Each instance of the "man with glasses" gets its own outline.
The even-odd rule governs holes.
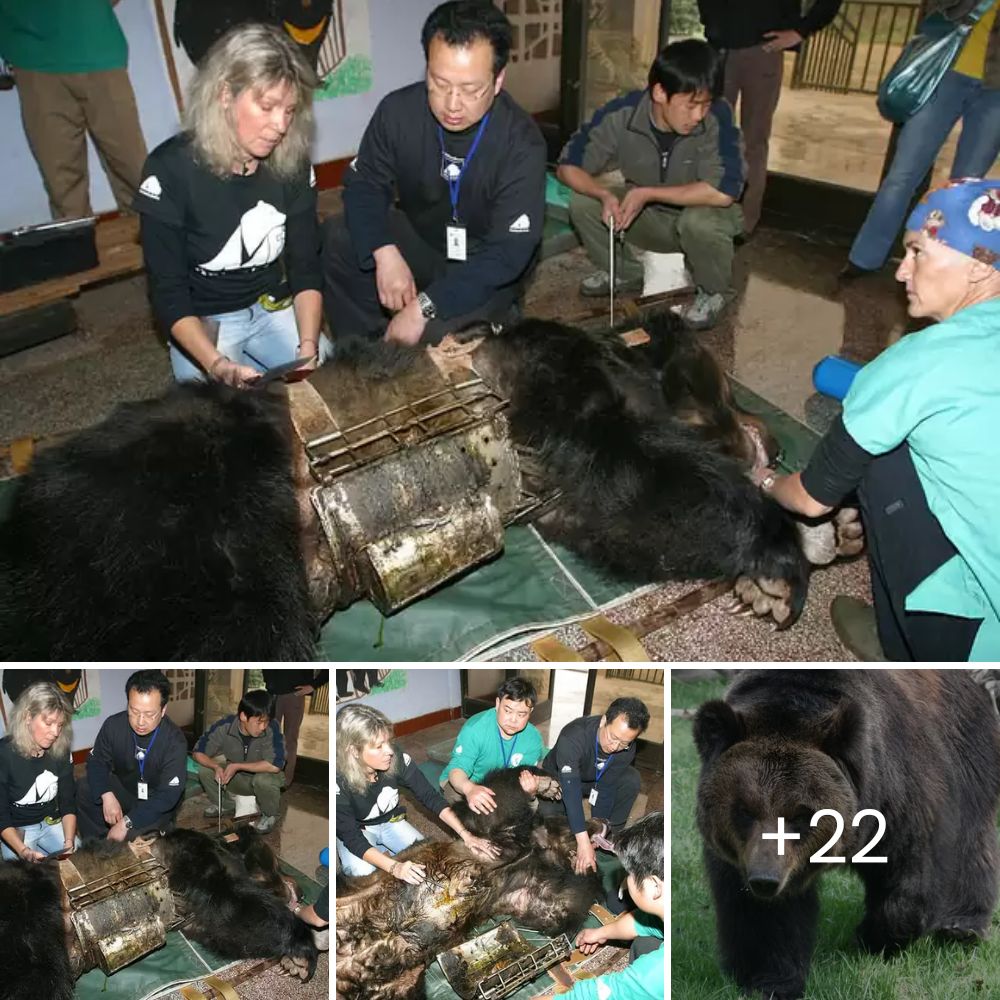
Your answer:
[[[326,316],[333,334],[380,335],[400,343],[437,342],[446,332],[477,320],[505,321],[517,315],[522,286],[541,241],[544,207],[546,146],[536,123],[502,90],[513,30],[505,15],[486,0],[453,0],[437,7],[426,20],[421,37],[427,63],[425,80],[388,94],[380,103],[344,180],[344,214],[327,220],[324,230],[324,297]]]
[[[596,856],[587,832],[582,803],[585,797],[591,806],[591,816],[603,820],[609,825],[612,839],[625,825],[640,788],[640,776],[632,764],[635,757],[635,741],[649,724],[649,711],[641,700],[633,698],[618,698],[611,703],[603,715],[583,717],[567,724],[561,731],[555,745],[541,764],[542,769],[561,783],[562,802],[539,801],[540,815],[559,815],[564,807],[571,831],[577,840],[576,872],[581,874],[590,869],[596,870]]]
[[[83,837],[100,837],[115,841],[131,840],[145,832],[171,830],[185,788],[187,745],[181,730],[165,715],[169,693],[169,682],[161,670],[140,670],[130,675],[125,686],[128,709],[108,717],[100,728],[86,766],[86,777],[79,779],[77,791],[79,828]]]

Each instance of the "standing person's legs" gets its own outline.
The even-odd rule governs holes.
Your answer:
[[[752,233],[759,222],[767,176],[769,142],[775,111],[780,97],[783,67],[783,52],[766,52],[760,45],[751,48],[729,51],[726,62],[726,80],[728,85],[731,75],[740,92],[740,126],[744,139],[747,168],[746,185],[742,200],[743,228],[747,234]]]
[[[53,219],[79,218],[91,215],[86,136],[86,117],[72,86],[72,75],[64,75],[17,70],[17,86],[24,132],[43,179]]]
[[[275,718],[282,727],[284,737],[286,753],[286,765],[284,770],[285,788],[292,787],[297,757],[297,746],[298,736],[304,714],[305,698],[295,694],[291,693],[278,696],[275,703]]]
[[[98,151],[118,207],[122,211],[131,211],[133,199],[140,181],[147,151],[140,123],[133,89],[126,68],[81,74],[80,91],[88,128]]]
[[[891,165],[849,253],[849,261],[861,270],[876,270],[883,266],[904,222],[914,192],[932,165],[950,130],[962,114],[964,105],[980,84],[972,78],[950,71],[943,78],[932,98],[902,129]]]
[[[906,597],[926,578],[957,553],[930,509],[906,443],[873,460],[858,491],[864,521],[879,639],[888,659],[898,661],[963,661],[967,659],[981,622],[938,613],[910,612],[905,609]]]
[[[1000,151],[1000,90],[984,89],[980,86],[978,92],[968,101],[962,114],[962,128],[950,176],[953,180],[968,177],[987,177]]]

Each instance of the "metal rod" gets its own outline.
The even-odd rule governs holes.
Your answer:
[[[220,780],[217,780],[218,816],[218,831],[221,835],[222,820],[221,801],[222,785]]]
[[[614,220],[613,218],[608,221],[609,237],[609,281],[610,313],[609,326],[614,328],[615,284],[615,231]]]

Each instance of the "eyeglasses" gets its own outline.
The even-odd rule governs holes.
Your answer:
[[[129,708],[128,711],[129,716],[140,721],[154,721],[159,718],[161,714],[159,710],[151,712],[139,712]]]
[[[619,749],[626,749],[631,745],[631,741],[623,741],[612,736],[608,735],[607,738],[607,743],[612,750]]]
[[[448,98],[455,97],[460,103],[473,103],[480,100],[487,95],[493,85],[493,80],[483,85],[468,84],[451,86],[439,84],[428,76],[427,83],[428,89],[436,95]]]

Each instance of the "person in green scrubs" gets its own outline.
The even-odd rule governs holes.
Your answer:
[[[929,191],[909,217],[905,241],[906,254],[895,275],[906,287],[909,316],[935,323],[903,337],[860,371],[844,401],[842,414],[821,441],[804,472],[784,476],[760,475],[761,486],[786,508],[811,517],[823,516],[856,489],[861,506],[871,571],[874,610],[850,598],[836,597],[831,609],[834,625],[845,646],[862,660],[1000,660],[1000,534],[996,512],[1000,499],[1000,180],[966,179]]]
[[[598,928],[587,928],[578,933],[575,944],[585,954],[591,954],[607,941],[631,942],[629,965],[624,970],[580,981],[565,995],[563,1000],[663,1000],[665,985],[665,954],[663,928],[666,901],[664,881],[664,813],[654,811],[624,830],[615,841],[615,850],[627,874],[628,890],[637,908],[620,916],[613,922]]]
[[[496,810],[495,792],[480,783],[486,774],[495,769],[537,766],[546,753],[540,731],[528,721],[538,699],[533,683],[519,676],[503,680],[498,690],[495,707],[474,715],[465,722],[455,742],[450,760],[443,770],[439,782],[448,801],[455,802],[460,796],[465,798],[473,812],[487,814]]]

